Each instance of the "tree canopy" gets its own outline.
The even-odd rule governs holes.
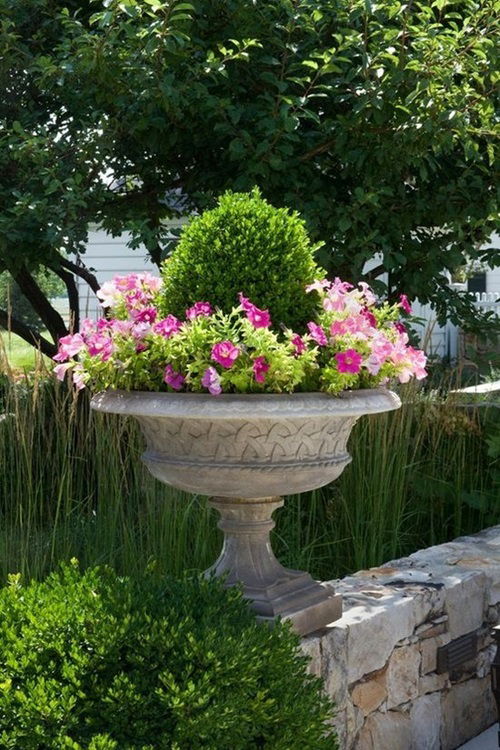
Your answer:
[[[0,105],[0,270],[9,270],[41,316],[53,339],[63,334],[65,326],[37,285],[32,272],[40,265],[54,269],[66,283],[76,322],[77,316],[76,272],[95,287],[97,281],[71,254],[84,251],[88,222],[96,222],[112,233],[130,230],[134,247],[143,242],[155,263],[160,263],[167,245],[165,218],[213,205],[217,196],[227,189],[249,190],[256,184],[271,203],[300,210],[314,238],[325,243],[318,260],[334,275],[358,282],[368,259],[378,258],[367,277],[393,296],[402,292],[434,303],[441,317],[478,325],[469,301],[449,289],[446,277],[468,258],[500,266],[500,250],[487,250],[487,240],[498,224],[496,135],[499,23],[493,0],[385,0],[377,5],[369,0],[115,0],[82,3],[51,0],[0,0],[0,82],[5,95]]]

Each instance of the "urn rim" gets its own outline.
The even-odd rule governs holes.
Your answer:
[[[336,396],[321,392],[282,393],[222,394],[217,396],[201,393],[181,393],[138,391],[129,391],[110,389],[96,394],[91,401],[91,408],[96,411],[134,416],[207,419],[278,418],[304,418],[316,416],[340,416],[353,417],[395,410],[402,406],[398,394],[385,388],[344,391]]]

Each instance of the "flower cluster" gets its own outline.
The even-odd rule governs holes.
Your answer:
[[[117,388],[133,390],[208,392],[214,396],[224,392],[260,392],[323,391],[335,394],[347,389],[375,387],[395,378],[404,383],[412,377],[425,378],[425,354],[411,346],[404,324],[400,320],[401,311],[411,313],[406,295],[401,295],[399,303],[378,305],[371,289],[364,282],[355,287],[337,278],[333,281],[318,280],[306,288],[309,293],[317,295],[317,314],[302,333],[274,326],[268,311],[260,309],[240,292],[239,303],[228,314],[213,309],[209,301],[196,301],[186,312],[183,320],[171,314],[160,317],[161,280],[149,274],[133,274],[113,279],[102,286],[98,295],[109,316],[96,321],[84,320],[80,332],[60,339],[54,372],[61,381],[71,371],[75,387]]]

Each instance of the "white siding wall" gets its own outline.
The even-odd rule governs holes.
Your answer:
[[[491,292],[500,295],[500,267],[497,267],[488,271],[486,277],[486,292],[489,293]],[[494,234],[489,245],[496,248],[500,248],[500,235]]]

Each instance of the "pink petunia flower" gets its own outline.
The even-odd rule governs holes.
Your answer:
[[[122,292],[132,291],[138,288],[139,284],[139,275],[135,273],[132,273],[125,276],[115,276],[111,282],[105,282],[109,284],[113,284],[118,291],[124,293]]]
[[[174,371],[174,370],[171,364],[168,364],[165,369],[164,374],[164,382],[175,390],[181,390],[185,382],[185,377],[181,373]]]
[[[81,321],[80,328],[80,333],[85,341],[86,336],[95,332],[96,330],[96,324],[92,319],[86,318]]]
[[[103,361],[107,361],[113,353],[115,347],[112,339],[108,336],[96,332],[94,335],[88,337],[87,346],[89,355],[93,357],[98,357]]]
[[[140,289],[139,289],[125,295],[124,300],[127,311],[131,314],[147,306],[150,302],[152,296]]]
[[[186,318],[190,320],[200,316],[207,317],[211,315],[213,311],[211,306],[209,302],[198,301],[193,306],[186,310]]]
[[[291,342],[295,349],[294,356],[297,357],[301,355],[308,348],[302,337],[298,334],[294,334],[291,339]]]
[[[256,382],[261,383],[265,383],[265,375],[271,366],[266,362],[266,361],[264,356],[257,356],[253,361],[253,371],[254,377]]]
[[[182,323],[173,315],[169,314],[166,318],[159,321],[154,324],[153,329],[154,332],[159,334],[165,338],[169,338],[180,330]]]
[[[240,292],[239,295],[240,303],[242,308],[245,312],[248,319],[255,328],[268,328],[271,324],[271,319],[268,310],[262,310],[257,307],[247,298]]]
[[[57,379],[61,381],[65,379],[66,374],[74,365],[73,361],[59,364],[54,367],[53,371]]]
[[[330,288],[330,282],[325,279],[321,280],[316,280],[312,283],[306,286],[305,289],[306,292],[309,293],[313,291],[317,291],[318,293],[323,294],[325,289]]]
[[[103,283],[100,288],[96,293],[96,295],[99,300],[102,307],[114,307],[120,299],[120,292],[116,285],[116,279],[114,280]]]
[[[378,374],[384,362],[383,358],[379,357],[372,353],[363,363],[366,368],[370,374],[374,376]]]
[[[134,323],[131,329],[131,333],[134,339],[141,340],[152,331],[152,327],[150,324],[145,322],[140,323]]]
[[[129,335],[133,329],[134,325],[133,321],[127,320],[114,319],[110,321],[110,326],[113,333],[121,335]]]
[[[360,371],[363,358],[358,352],[353,349],[349,349],[349,350],[335,354],[335,358],[337,361],[337,368],[339,372],[356,374]]]
[[[77,390],[82,390],[85,386],[90,377],[90,374],[84,372],[83,365],[78,363],[74,368],[72,377],[73,383]]]
[[[361,289],[361,293],[364,299],[365,304],[369,307],[373,306],[376,302],[376,298],[370,286],[365,282],[359,282],[358,285]]]
[[[85,348],[85,341],[80,333],[75,334],[62,337],[59,341],[58,353],[52,358],[58,362],[63,362],[75,356]]]
[[[407,314],[411,314],[412,310],[410,303],[407,296],[405,294],[401,294],[399,298],[399,305]]]
[[[413,373],[417,380],[421,380],[427,376],[427,372],[425,368],[427,360],[425,353],[421,350],[417,350],[410,346],[409,346],[407,350],[409,356],[413,366]]]
[[[218,343],[213,346],[211,352],[211,358],[223,367],[227,369],[231,368],[236,360],[240,353],[240,349],[234,345],[231,341],[226,340]]]
[[[330,334],[334,337],[338,337],[346,335],[350,331],[349,326],[346,319],[342,320],[338,320],[333,322],[330,327]]]
[[[201,382],[204,387],[213,395],[220,395],[222,391],[222,388],[220,384],[220,378],[215,368],[213,367],[208,367],[205,371],[202,378]]]
[[[326,335],[322,327],[312,321],[307,324],[307,326],[311,336],[316,342],[319,346],[326,346],[328,342]]]

